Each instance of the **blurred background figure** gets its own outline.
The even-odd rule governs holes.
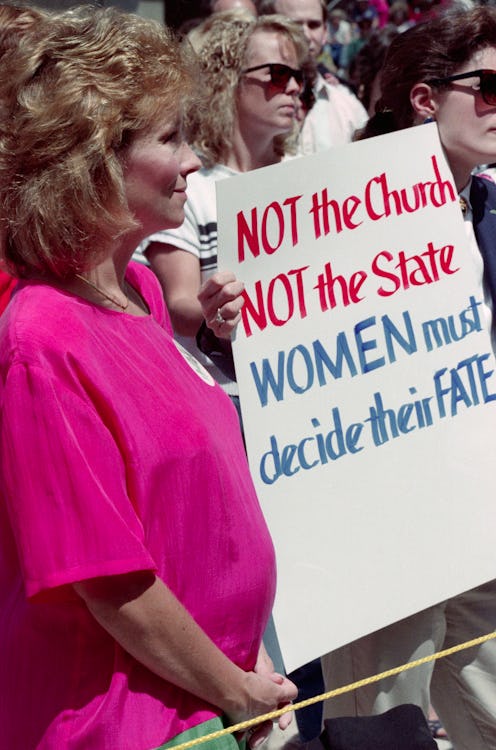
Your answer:
[[[191,34],[191,39],[195,39],[194,30],[210,17],[215,14],[231,11],[243,12],[252,17],[257,17],[257,8],[252,0],[199,0],[197,4],[197,15],[189,16],[181,22],[177,29],[178,36],[182,38]],[[204,34],[203,26],[200,33]]]
[[[389,23],[395,26],[400,33],[406,30],[415,24],[414,20],[411,16],[410,7],[405,0],[394,0],[391,5],[389,11]]]
[[[302,155],[314,153],[351,142],[356,131],[364,126],[368,118],[366,110],[348,86],[344,84],[317,65],[317,73],[313,89],[315,102],[305,118],[298,141],[298,153]],[[308,42],[309,56],[316,64],[327,40],[327,11],[325,3],[320,0],[260,0],[258,6],[259,12],[283,14],[301,26]]]
[[[328,31],[328,40],[324,45],[324,50],[328,50],[337,73],[343,75],[345,72],[347,56],[347,48],[353,37],[351,24],[345,11],[339,8],[337,8],[329,12]]]
[[[353,37],[346,50],[345,64],[348,72],[353,60],[360,50],[367,42],[375,29],[379,28],[379,17],[376,8],[369,3],[368,0],[358,0],[353,16]]]
[[[257,14],[256,6],[252,0],[211,0],[210,5],[210,9],[212,13],[221,12],[231,10],[244,10],[249,12],[255,17]]]
[[[377,16],[379,28],[387,24],[389,15],[389,3],[385,0],[369,0],[369,6],[375,10]]]
[[[356,91],[359,98],[369,115],[373,115],[375,111],[375,105],[380,95],[380,72],[390,43],[399,32],[395,26],[389,24],[384,27],[373,32],[368,40],[352,60],[348,73],[350,82]]]

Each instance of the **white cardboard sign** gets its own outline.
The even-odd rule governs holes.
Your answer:
[[[494,577],[495,514],[493,445],[496,433],[496,375],[477,258],[470,250],[456,190],[433,123],[241,175],[218,183],[219,267],[231,269],[245,284],[246,306],[233,344],[250,467],[277,552],[278,586],[274,617],[286,667],[288,671],[345,643]]]

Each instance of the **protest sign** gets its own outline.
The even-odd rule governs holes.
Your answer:
[[[490,315],[482,297],[480,256],[470,248],[456,190],[433,124],[357,143],[303,159],[296,159],[217,183],[220,267],[232,269],[245,284],[245,307],[233,346],[251,472],[275,543],[278,565],[278,587],[274,615],[286,667],[288,671],[334,648],[494,577],[493,441],[496,434],[496,376],[489,332]]]

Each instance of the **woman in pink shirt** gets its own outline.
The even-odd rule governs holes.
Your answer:
[[[274,551],[249,475],[235,410],[217,384],[175,344],[159,284],[147,269],[128,262],[140,239],[164,226],[177,226],[183,221],[187,178],[200,164],[182,138],[181,105],[192,88],[192,68],[187,56],[162,26],[112,9],[69,12],[39,23],[29,36],[3,56],[0,100],[5,126],[0,132],[0,215],[5,262],[20,280],[0,323],[0,717],[3,744],[11,750],[147,750],[169,746],[229,723],[259,715],[291,701],[297,693],[291,682],[274,673],[261,648],[262,634],[271,609],[275,585]],[[238,321],[240,284],[219,273],[203,288],[204,316],[226,335]],[[263,724],[249,738],[253,748],[271,729]]]

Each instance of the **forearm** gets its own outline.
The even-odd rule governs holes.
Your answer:
[[[74,584],[74,588],[86,603],[91,613],[107,632],[133,657],[157,675],[208,703],[216,706],[234,722],[242,721],[271,711],[292,701],[298,692],[292,682],[279,675],[243,671],[220,651],[161,580],[148,571],[120,576],[112,576]]]
[[[203,313],[200,304],[197,299],[179,298],[168,298],[166,302],[174,331],[180,335],[194,337],[198,331],[203,321]]]
[[[175,332],[184,336],[195,336],[203,320],[203,314],[201,306],[197,298],[201,283],[201,279],[199,259],[196,255],[169,244],[154,242],[147,249],[146,256],[163,289],[164,297],[170,314],[173,327]]]
[[[76,584],[75,589],[84,600],[95,618],[115,639],[125,650],[154,673],[177,686],[218,707],[228,715],[236,717],[249,711],[249,687],[247,683],[248,675],[227,658],[201,629],[163,582],[150,574],[136,574],[132,576],[119,576]]]

